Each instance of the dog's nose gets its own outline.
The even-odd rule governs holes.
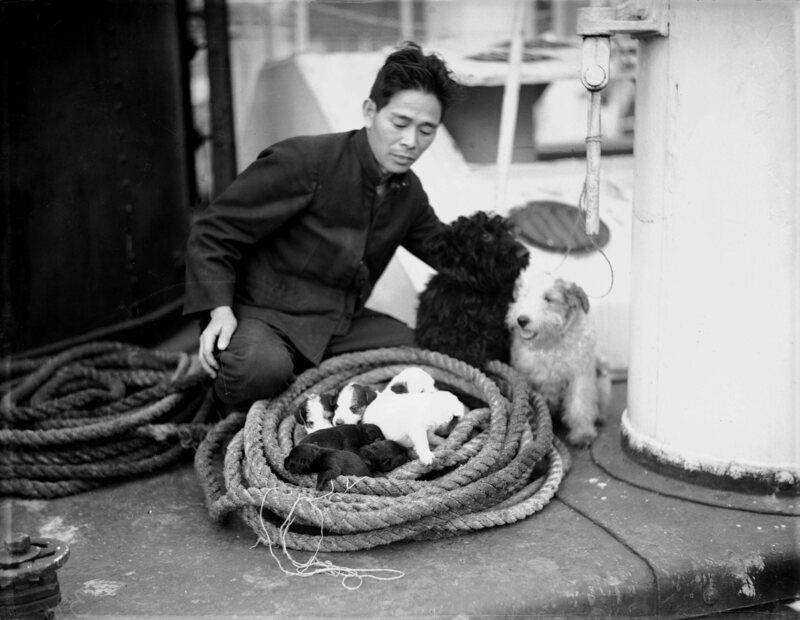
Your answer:
[[[517,318],[517,322],[520,327],[524,328],[530,323],[530,319],[526,315],[522,315]]]
[[[335,421],[335,425],[337,426],[342,425],[344,424],[344,420],[340,419],[338,419]]]

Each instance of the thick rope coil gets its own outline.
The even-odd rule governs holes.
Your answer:
[[[206,423],[212,406],[208,378],[186,353],[149,350],[118,342],[92,342],[49,357],[34,359],[3,358],[0,363],[0,494],[39,498],[53,498],[85,491],[132,476],[150,473],[174,463],[196,447],[210,427]]]
[[[554,495],[569,465],[567,450],[554,439],[549,413],[543,398],[530,390],[525,379],[507,365],[492,361],[484,372],[440,353],[408,347],[400,347],[346,354],[330,359],[300,376],[285,392],[273,399],[256,402],[247,413],[228,417],[210,430],[196,452],[195,464],[211,518],[220,521],[234,511],[268,544],[279,541],[288,548],[311,551],[344,551],[370,548],[400,540],[437,538],[518,521],[542,509]],[[316,491],[314,476],[292,474],[283,468],[283,460],[302,434],[292,414],[306,394],[343,386],[348,380],[376,384],[387,381],[406,366],[421,366],[439,382],[475,406],[456,425],[445,442],[434,450],[435,462],[427,467],[415,460],[381,477],[342,476],[333,481],[331,490]]]

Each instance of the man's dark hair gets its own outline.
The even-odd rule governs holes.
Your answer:
[[[441,104],[443,118],[448,108],[462,98],[462,87],[451,77],[451,73],[441,58],[434,54],[425,55],[419,45],[415,42],[407,41],[402,44],[398,50],[389,55],[377,75],[369,96],[375,102],[377,110],[382,109],[396,93],[405,90],[417,90],[434,95]]]

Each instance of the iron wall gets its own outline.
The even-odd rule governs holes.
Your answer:
[[[179,304],[183,294],[183,259],[190,207],[194,199],[190,102],[188,92],[186,16],[183,0],[0,1],[0,124],[0,220],[2,305],[0,319],[0,353],[25,350],[126,323]]]

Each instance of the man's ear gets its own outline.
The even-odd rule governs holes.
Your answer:
[[[368,98],[363,102],[362,109],[363,114],[364,118],[364,123],[367,128],[371,127],[377,110],[375,102],[373,100]]]

